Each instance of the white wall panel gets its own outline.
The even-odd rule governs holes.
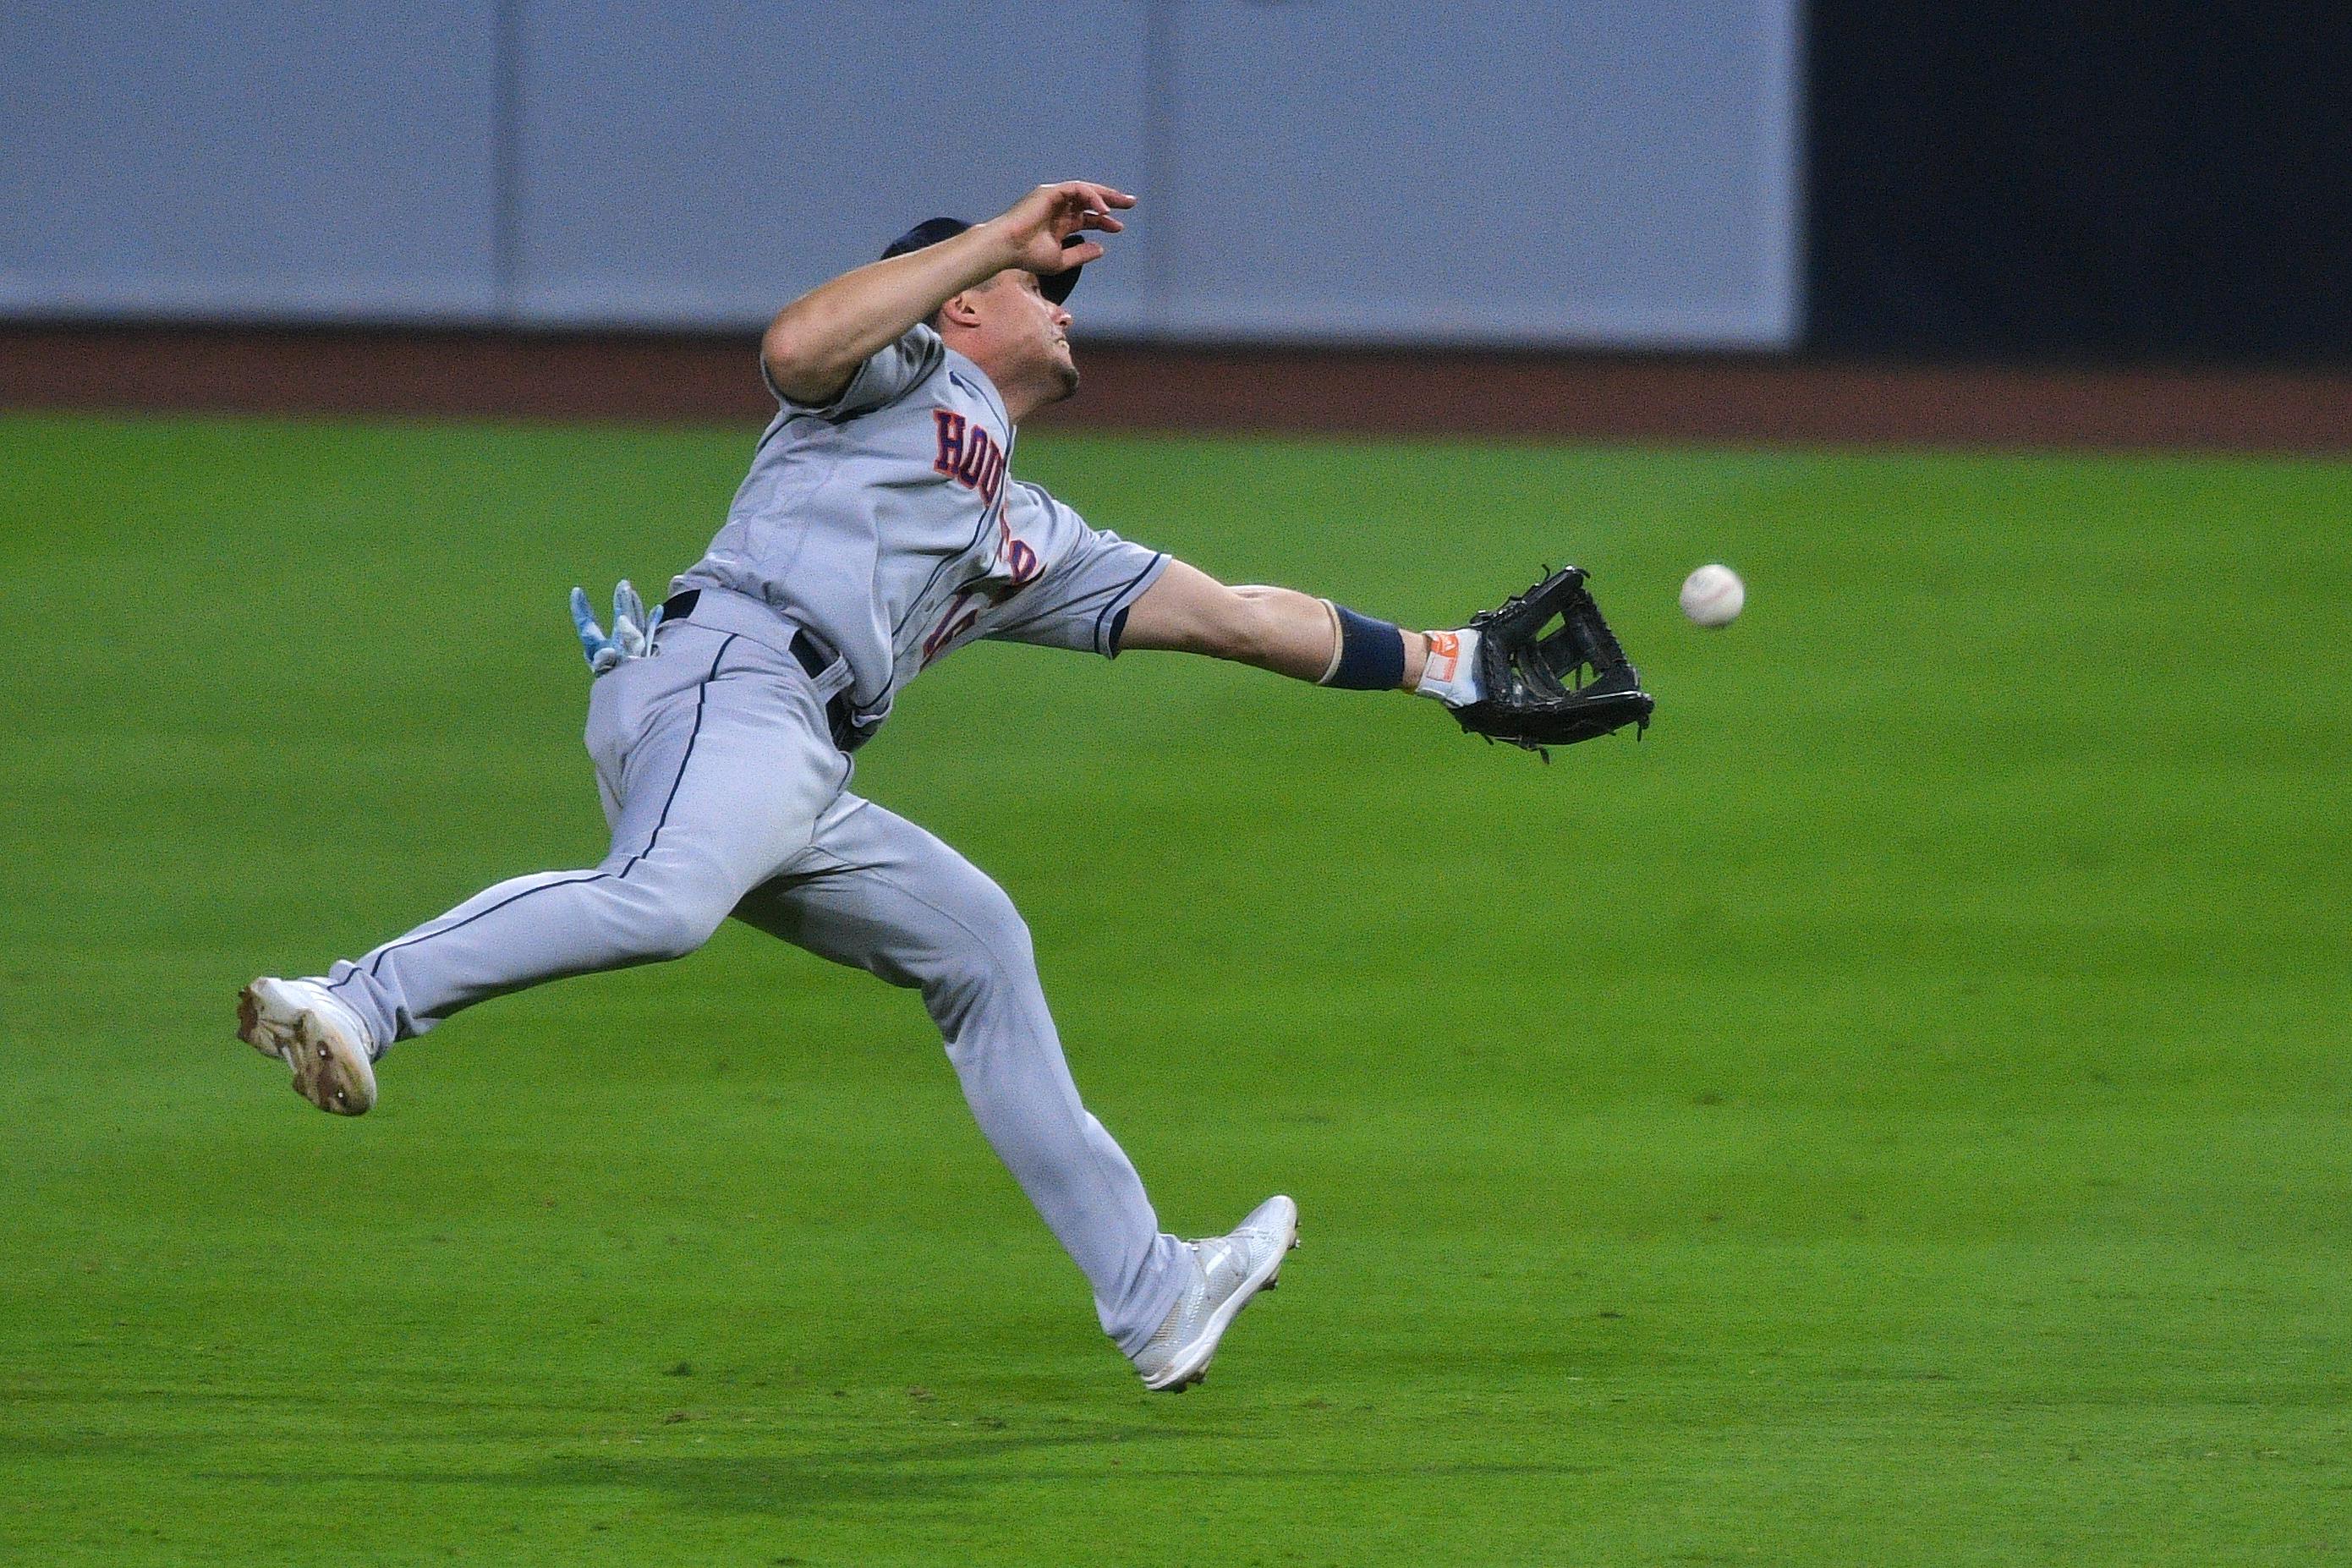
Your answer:
[[[534,321],[660,325],[762,321],[794,293],[876,255],[896,233],[934,214],[984,218],[1043,179],[1082,176],[1132,183],[1141,167],[1143,5],[1132,0],[1002,4],[900,0],[850,5],[794,0],[715,0],[686,7],[653,0],[530,0],[524,9],[518,305]],[[1125,254],[1091,271],[1072,307],[1091,328],[1130,329],[1140,322],[1138,258]]]
[[[493,7],[490,0],[396,5],[386,0],[13,0],[0,6],[0,311],[56,316],[110,315],[247,319],[479,320],[495,308],[492,155]]]
[[[1163,159],[1175,178],[1163,212],[1165,289],[1151,324],[1183,337],[1782,345],[1797,330],[1797,0],[1468,1],[1436,7],[1370,0],[1186,0],[1170,9],[1173,42]]]
[[[1086,331],[1172,338],[1724,347],[1787,344],[1798,330],[1798,0],[1468,0],[1443,8],[1348,0],[881,0],[850,6],[806,0],[29,0],[0,6],[0,314],[750,328],[800,289],[867,258],[907,224],[941,211],[984,217],[1036,180],[1084,174],[1129,185],[1146,204],[1073,302]]]

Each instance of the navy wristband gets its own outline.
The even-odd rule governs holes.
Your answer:
[[[1338,689],[1390,690],[1402,686],[1405,665],[1405,645],[1402,628],[1333,604],[1340,632],[1340,647],[1336,667],[1320,683]]]

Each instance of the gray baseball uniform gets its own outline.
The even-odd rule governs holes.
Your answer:
[[[953,647],[984,636],[1115,654],[1125,612],[1158,576],[1167,558],[1090,528],[1049,494],[1008,475],[1014,432],[986,374],[920,325],[867,361],[839,396],[822,407],[782,406],[709,553],[673,584],[693,600],[656,634],[653,656],[625,662],[593,687],[586,736],[613,837],[599,866],[509,879],[329,974],[330,987],[360,1013],[379,1046],[423,1033],[466,1005],[554,978],[681,956],[697,949],[729,914],[832,960],[920,990],[982,1131],[1091,1284],[1103,1329],[1130,1354],[1156,1330],[1191,1278],[1181,1243],[1163,1233],[1130,1162],[1079,1100],[1040,986],[1024,924],[1001,889],[929,833],[848,792],[852,748],[881,723],[899,686]]]

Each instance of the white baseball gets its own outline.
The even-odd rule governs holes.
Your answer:
[[[1744,605],[1745,589],[1741,578],[1727,567],[1718,563],[1708,563],[1692,572],[1682,585],[1678,601],[1685,615],[1693,622],[1704,627],[1722,627],[1738,616]]]

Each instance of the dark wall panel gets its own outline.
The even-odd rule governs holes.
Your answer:
[[[1810,41],[1809,342],[1832,353],[2049,359],[2319,362],[2352,359],[2352,13],[2340,5],[2240,7],[2169,0],[2125,5],[1954,5],[1931,0],[1814,0]]]

